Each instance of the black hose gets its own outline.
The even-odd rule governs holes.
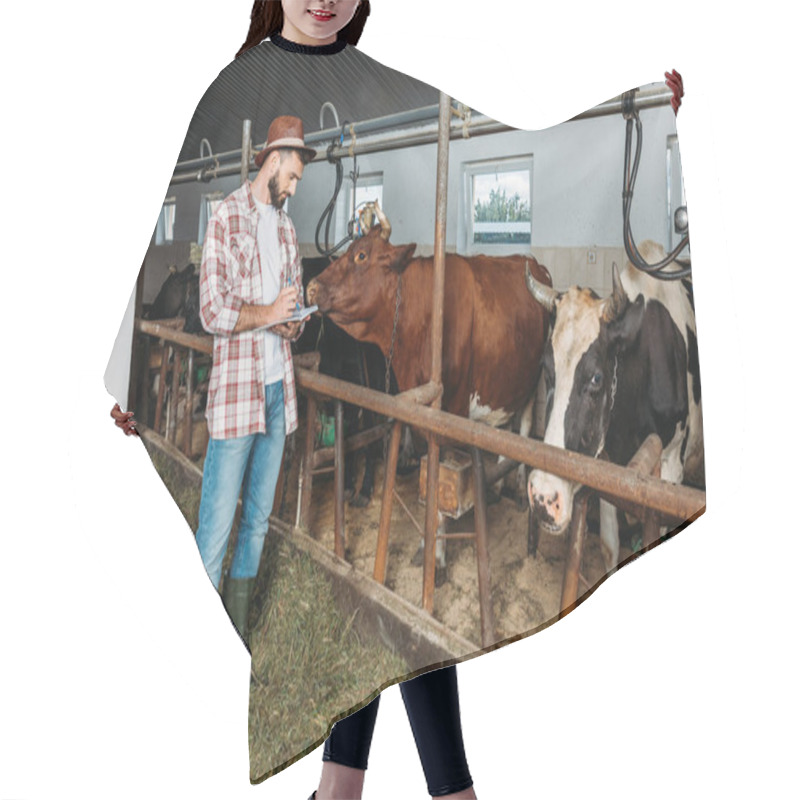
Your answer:
[[[329,147],[327,152],[329,162],[335,165],[336,175],[334,192],[328,204],[320,217],[315,234],[315,242],[317,250],[321,255],[330,257],[352,239],[352,222],[348,223],[347,235],[338,243],[330,247],[330,230],[334,218],[337,199],[343,182],[344,172],[341,159],[332,155],[333,150],[338,143],[334,141]],[[325,237],[324,248],[320,243],[320,233],[323,223],[325,227]]]
[[[678,254],[689,245],[689,237],[688,233],[674,249],[662,260],[655,264],[648,264],[639,252],[632,235],[630,218],[634,187],[638,171],[642,145],[642,126],[638,113],[633,109],[624,114],[627,118],[626,131],[623,196],[623,235],[626,254],[635,267],[661,280],[679,280],[691,276],[691,267],[689,261],[677,259]],[[635,119],[637,138],[635,155],[632,168],[630,163],[632,139],[632,126]],[[679,265],[680,269],[667,272],[663,270],[674,261]]]

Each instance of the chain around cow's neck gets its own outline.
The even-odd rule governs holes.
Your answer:
[[[399,274],[396,292],[396,305],[393,323],[393,327],[388,357],[386,359],[385,388],[385,393],[389,394],[390,388],[390,379],[391,369],[394,353],[401,301],[401,294],[402,274]]]
[[[384,359],[386,364],[385,379],[385,393],[389,395],[390,389],[390,384],[391,368],[396,340],[396,336],[401,300],[401,290],[402,274],[398,274],[398,282],[396,292],[396,303],[392,333],[388,357]],[[387,431],[383,441],[383,451],[384,469],[386,469],[387,462],[389,432]]]
[[[615,355],[614,371],[613,374],[611,388],[611,404],[609,410],[609,414],[612,409],[613,410],[617,388],[618,378],[617,380],[618,362],[618,357],[619,356]]]

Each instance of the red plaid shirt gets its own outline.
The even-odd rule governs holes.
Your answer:
[[[226,439],[265,432],[264,347],[262,330],[233,333],[242,304],[262,304],[261,264],[257,243],[258,212],[248,182],[227,197],[219,206],[208,226],[205,237],[200,277],[200,317],[205,330],[214,335],[213,364],[209,386],[206,416],[211,438]],[[302,269],[294,227],[285,211],[278,209],[278,234],[281,257],[280,286],[296,286],[303,304]],[[296,392],[290,342],[283,339],[284,371],[283,380],[286,435],[298,427]]]

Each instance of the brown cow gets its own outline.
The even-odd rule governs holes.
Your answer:
[[[515,414],[523,412],[521,435],[529,435],[532,419],[532,403],[549,322],[548,313],[537,303],[531,304],[525,277],[526,264],[541,283],[552,285],[550,274],[531,256],[492,257],[481,255],[470,257],[451,254],[446,255],[443,358],[443,409],[497,427],[510,422]],[[395,246],[389,243],[391,228],[383,212],[375,206],[380,222],[310,283],[307,290],[308,304],[316,304],[330,319],[358,340],[377,344],[387,358],[390,352],[395,314],[398,283],[403,280],[392,365],[401,392],[429,382],[431,375],[431,330],[434,259],[413,257],[417,244]]]

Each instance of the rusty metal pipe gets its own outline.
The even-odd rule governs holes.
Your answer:
[[[436,112],[437,106],[433,105],[354,124],[357,137],[354,150],[357,155],[433,143],[437,141]],[[221,152],[213,155],[177,162],[170,184],[196,182],[198,173],[209,167],[220,164],[216,174],[220,177],[238,173],[241,168],[240,163],[243,155],[241,149]],[[669,104],[673,93],[661,83],[654,87],[637,91],[634,101],[634,109],[641,110]],[[470,137],[515,130],[484,115],[473,112],[468,129]],[[622,113],[622,96],[620,95],[570,119],[573,121]],[[306,144],[319,149],[315,161],[322,161],[328,156],[325,148],[317,146],[339,137],[339,128],[310,133],[305,136]],[[457,118],[451,122],[451,138],[464,138],[464,124]],[[341,158],[350,157],[350,143],[334,149],[333,156]]]
[[[161,363],[159,375],[159,387],[157,395],[156,408],[154,424],[154,428],[157,433],[161,434],[161,424],[163,413],[163,404],[166,388],[166,379],[169,357],[172,348],[167,346],[163,339],[159,341],[161,348]]]
[[[657,473],[660,477],[660,461],[662,449],[661,441],[657,434],[652,433],[645,440],[627,464],[627,468],[641,475],[652,475]],[[641,520],[644,519],[646,509],[637,503],[618,498],[603,492],[597,492],[598,496],[615,506],[624,512]]]
[[[575,606],[578,597],[580,569],[585,540],[587,525],[587,511],[589,491],[584,488],[575,494],[568,541],[569,541],[561,601],[561,616],[567,613]]]
[[[402,422],[398,421],[394,424],[384,469],[384,484],[378,540],[377,544],[373,577],[378,583],[385,584],[388,556],[388,541],[397,464],[402,434]]]
[[[209,335],[190,334],[156,322],[137,318],[134,322],[134,329],[141,333],[156,337],[175,344],[190,348],[196,351],[210,355],[213,355],[213,336]]]
[[[345,464],[344,451],[344,427],[343,404],[340,400],[335,402],[335,439],[334,480],[335,512],[335,535],[334,550],[337,557],[344,559],[345,555],[345,526],[344,503]]]
[[[244,185],[247,181],[251,165],[251,128],[252,124],[250,119],[244,119],[242,126],[242,144],[241,153],[240,176],[240,185]]]
[[[173,350],[171,383],[171,387],[169,405],[169,411],[167,425],[166,437],[171,444],[175,445],[178,425],[177,420],[179,381],[181,358],[181,352],[176,346]]]
[[[483,647],[488,647],[496,641],[491,588],[491,575],[488,542],[488,533],[486,499],[486,483],[483,465],[483,458],[480,449],[472,447],[475,504],[474,508],[475,530],[475,544],[478,580],[481,629],[481,643]]]
[[[445,271],[445,255],[450,133],[451,117],[451,98],[445,93],[440,91],[439,106],[437,159],[436,204],[434,242],[434,270],[431,329],[431,369],[430,382],[435,385],[442,385],[443,333]],[[426,508],[422,603],[425,610],[432,614],[435,582],[435,548],[438,525],[438,492],[440,449],[439,440],[431,433],[428,438],[428,487]],[[430,409],[437,410],[441,408],[441,393],[431,400]]]
[[[321,354],[316,351],[309,353],[305,353],[293,355],[293,364],[297,367],[318,371],[321,358]]]
[[[300,357],[295,358],[298,387],[308,395],[340,399],[462,444],[473,445],[531,467],[542,469],[591,487],[624,510],[632,510],[623,503],[650,507],[659,512],[662,522],[678,523],[697,517],[705,509],[705,492],[688,486],[675,485],[648,475],[637,476],[625,467],[608,462],[603,462],[531,439],[411,402],[323,375],[300,366]],[[212,337],[183,333],[154,322],[137,319],[134,326],[138,332],[186,346],[200,352],[212,354]],[[303,499],[310,509],[310,484],[303,486]],[[302,524],[307,524],[307,518],[301,513]],[[166,371],[162,362],[162,374]],[[160,406],[157,400],[157,415]]]
[[[439,525],[438,500],[438,481],[440,461],[440,446],[434,434],[428,433],[427,473],[427,492],[426,503],[423,571],[422,608],[432,615],[433,609],[435,582],[435,551],[436,539]]]
[[[186,395],[187,399],[185,411],[184,430],[184,453],[187,457],[191,457],[192,452],[192,441],[193,383],[194,357],[194,352],[191,348],[187,348]]]
[[[490,486],[500,480],[520,466],[518,462],[505,459],[496,463],[484,467],[485,478],[486,484]]]
[[[443,392],[443,387],[440,380],[439,382],[430,381],[424,385],[410,389],[395,396],[414,403],[428,406],[441,397]]]
[[[316,435],[316,425],[317,403],[316,397],[308,394],[307,399],[306,428],[306,436],[303,460],[300,473],[300,495],[298,499],[299,513],[299,526],[305,529],[309,528],[312,496],[314,447]],[[312,371],[305,371],[310,375],[317,375]]]
[[[622,498],[684,520],[698,515],[705,508],[705,492],[686,486],[672,484],[648,475],[638,475],[625,467],[608,462],[599,462],[595,459],[506,431],[495,429],[483,424],[439,410],[402,401],[395,397],[306,370],[296,369],[298,387],[304,391],[341,399],[428,432],[488,451],[569,479],[616,497]]]
[[[658,471],[660,474],[660,462],[662,451],[662,445],[660,437],[655,433],[651,433],[645,440],[628,463],[628,468],[643,475],[649,475],[654,473],[658,466]]]
[[[431,325],[432,357],[430,382],[437,385],[442,385],[442,360],[446,243],[446,233],[449,165],[449,137],[451,114],[451,99],[446,93],[440,92],[439,132],[437,162],[436,208],[434,243],[434,276]],[[441,397],[432,404],[436,408],[441,408]]]

